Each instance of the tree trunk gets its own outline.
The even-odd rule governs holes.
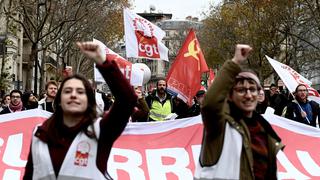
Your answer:
[[[43,57],[41,62],[40,71],[40,77],[39,92],[44,89],[45,80],[46,78],[45,79],[46,75],[45,72],[46,72],[45,70],[46,66],[45,68],[45,63],[47,59],[46,53],[46,49],[45,48],[42,52],[42,57]]]
[[[37,43],[33,43],[31,48],[30,61],[30,69],[29,73],[28,73],[30,77],[28,77],[27,86],[26,84],[26,89],[31,90],[32,88],[31,86],[32,82],[32,78],[31,78],[33,74],[32,71],[32,67],[34,67],[34,73],[33,82],[34,80],[33,92],[36,94],[38,94],[38,88],[37,90],[38,82],[37,80],[38,78],[38,60]]]

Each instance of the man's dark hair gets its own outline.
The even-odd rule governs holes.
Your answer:
[[[19,93],[21,98],[22,96],[22,92],[19,90],[15,89],[10,92],[10,97],[12,97],[12,94],[15,93]]]
[[[304,84],[298,84],[295,90],[295,93],[297,93],[299,87],[304,86],[307,90],[308,92],[308,89],[306,85]]]
[[[273,82],[270,86],[270,90],[273,86],[274,87],[278,88],[279,87],[275,84]]]
[[[166,82],[166,86],[167,86],[167,82],[165,78],[162,78],[158,79],[156,83],[156,87],[158,87],[159,80],[160,82],[161,80]]]

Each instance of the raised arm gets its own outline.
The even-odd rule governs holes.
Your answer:
[[[210,135],[220,134],[219,130],[221,130],[224,122],[218,120],[223,120],[222,116],[224,115],[224,108],[226,108],[225,103],[229,95],[229,93],[235,81],[235,77],[241,72],[240,64],[245,61],[249,54],[252,49],[251,46],[238,44],[236,45],[235,54],[231,61],[226,61],[222,68],[219,72],[209,89],[206,95],[201,109],[202,117],[204,125],[207,135],[212,136]]]
[[[121,134],[126,125],[134,107],[137,101],[137,97],[133,89],[129,83],[125,78],[118,67],[114,59],[108,59],[108,56],[105,60],[101,52],[100,54],[101,50],[97,43],[93,42],[84,42],[80,43],[78,42],[77,44],[82,52],[88,57],[94,60],[97,65],[98,70],[99,70],[109,87],[111,91],[115,98],[115,102],[107,115],[103,117],[103,118],[100,124],[101,131],[99,137],[103,139],[106,138],[113,141]]]

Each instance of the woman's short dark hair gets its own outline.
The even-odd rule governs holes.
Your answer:
[[[242,73],[243,72],[247,73],[246,72],[250,73],[254,76],[256,77],[251,78],[251,76],[246,77],[244,76],[240,76],[238,75],[235,79],[234,85],[232,86],[236,86],[238,83],[243,84],[244,84],[244,81],[248,81],[248,83],[253,84],[254,84],[257,86],[257,90],[260,91],[262,88],[260,84],[261,83],[256,81],[259,81],[257,74],[253,70],[249,69],[244,69],[240,72]],[[229,93],[229,95],[232,95],[233,91],[233,89],[231,89]]]
[[[75,75],[69,76],[63,80],[58,90],[55,98],[53,104],[54,112],[50,118],[48,119],[49,127],[49,131],[53,131],[49,133],[51,137],[57,137],[55,136],[59,134],[57,126],[62,125],[63,121],[63,110],[61,107],[61,96],[62,90],[65,84],[68,80],[75,79],[79,80],[83,83],[87,97],[88,101],[88,105],[86,110],[84,114],[85,114],[86,117],[82,120],[83,127],[83,129],[88,136],[87,126],[92,125],[96,118],[97,117],[96,106],[95,94],[93,89],[91,86],[90,82],[83,76],[78,74],[73,74]]]

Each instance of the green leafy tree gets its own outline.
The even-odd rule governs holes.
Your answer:
[[[207,61],[210,66],[218,66],[222,64],[224,60],[232,57],[234,45],[238,43],[246,43],[251,45],[255,49],[247,62],[249,67],[256,70],[262,80],[275,73],[264,57],[266,55],[273,57],[282,62],[291,66],[299,72],[307,67],[315,67],[310,65],[310,57],[313,57],[311,61],[318,60],[313,54],[318,54],[319,41],[317,23],[320,19],[315,19],[313,13],[317,15],[319,14],[316,8],[318,3],[304,0],[297,1],[291,0],[287,1],[275,0],[274,1],[266,0],[257,1],[253,0],[236,0],[222,3],[221,6],[213,7],[209,15],[204,21],[204,27],[201,36],[201,41],[206,45],[202,45]],[[279,78],[275,76],[276,80]]]

